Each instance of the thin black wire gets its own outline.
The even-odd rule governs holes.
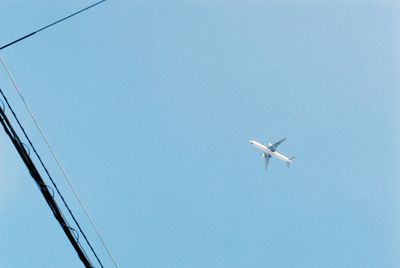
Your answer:
[[[107,1],[106,0],[102,0],[93,4],[74,13],[70,15],[58,20],[43,27],[35,31],[20,38],[0,47],[0,51],[1,50],[16,43],[25,39],[31,36],[52,26],[70,18],[93,7],[102,3],[103,2]]]
[[[107,0],[101,0],[91,5],[76,12],[70,15],[56,21],[44,27],[43,27],[36,31],[36,33],[37,33],[48,28],[65,20],[89,9],[106,1]]]
[[[75,217],[58,188],[56,184],[45,165],[42,160],[36,149],[32,143],[26,132],[15,113],[12,108],[1,88],[0,89],[0,93],[4,99],[13,116],[16,120],[23,133],[25,137],[28,141],[38,159],[57,192],[72,218],[91,250],[97,260],[102,268],[104,268],[104,267],[101,262],[94,249],[83,231]],[[66,227],[70,228],[72,227],[68,226]]]

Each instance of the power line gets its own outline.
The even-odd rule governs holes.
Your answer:
[[[92,252],[102,268],[104,267],[98,256],[95,251],[81,227],[70,208],[66,202],[65,199],[59,190],[59,189],[56,184],[42,160],[36,149],[26,132],[18,118],[11,106],[9,102],[1,88],[0,89],[0,93],[5,101],[12,114],[23,133],[28,142],[33,150],[40,163],[51,182],[61,199],[64,205],[67,209],[69,213],[85,240]]]
[[[90,222],[97,235],[107,252],[115,266],[115,267],[119,268],[110,250],[107,246],[98,229],[94,223],[82,201],[77,192],[73,186],[61,162],[56,155],[39,124],[25,100],[23,96],[21,91],[16,83],[2,58],[0,56],[0,60],[20,97],[34,122],[53,157],[60,169],[62,173],[70,188],[79,202],[80,205]],[[0,51],[1,50],[21,41],[31,36],[44,30],[57,24],[74,16],[106,1],[107,0],[101,0],[68,16],[64,17],[39,29],[20,38],[0,47]]]
[[[69,226],[66,220],[58,206],[48,187],[45,183],[39,172],[35,166],[26,149],[5,114],[4,110],[0,108],[0,122],[4,129],[7,135],[8,135],[17,151],[27,168],[31,176],[34,180],[39,188],[42,194],[53,213],[56,219],[62,228],[67,237],[74,248],[80,259],[86,268],[92,268],[94,267],[81,246],[79,242],[77,237],[73,233],[74,229]]]
[[[78,193],[73,185],[62,164],[49,142],[32,111],[28,105],[19,87],[15,81],[12,75],[7,66],[0,55],[0,60],[7,73],[20,97],[36,126],[39,131],[41,136],[46,144],[58,166],[60,169],[71,190],[78,201],[85,214],[89,220],[92,227],[95,231],[104,248],[105,248],[115,267],[118,268],[118,266],[114,257],[110,250],[105,241],[102,237],[91,216],[90,215]]]
[[[74,16],[78,14],[94,7],[106,1],[107,0],[102,0],[93,4],[74,13],[58,20],[43,27],[33,32],[28,34],[9,43],[0,47],[0,50],[19,42],[31,36],[57,24]]]

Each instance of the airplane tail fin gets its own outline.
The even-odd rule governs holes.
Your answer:
[[[286,162],[288,168],[289,166],[290,168],[290,164],[294,161],[292,160],[296,157],[294,156],[289,158],[290,162]]]

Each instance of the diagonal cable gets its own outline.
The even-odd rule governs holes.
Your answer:
[[[17,122],[17,123],[21,129],[25,137],[29,143],[35,154],[42,166],[61,199],[64,205],[67,209],[70,215],[83,236],[86,242],[90,248],[92,252],[102,268],[104,267],[101,262],[95,251],[82,229],[80,225],[76,219],[72,211],[66,202],[58,187],[49,172],[47,168],[43,162],[35,147],[31,141],[25,130],[19,120],[3,92],[1,88],[0,89],[0,93],[5,101],[13,116]],[[77,232],[71,227],[70,227],[68,223],[67,223],[66,227]],[[50,189],[46,184],[44,184],[40,186],[42,186],[46,187]],[[77,243],[79,243],[79,239],[77,237]]]
[[[22,92],[16,83],[7,66],[0,56],[0,60],[7,73],[13,84],[24,105],[28,111],[30,115],[41,135],[52,155],[57,164],[61,171],[70,188],[90,222],[91,225],[95,231],[104,248],[105,248],[113,263],[116,268],[119,268],[109,248],[106,244],[94,222],[84,204],[82,200],[79,196],[77,192],[58,157],[56,156],[55,152],[50,144],[38,122],[36,118],[24,98]]]
[[[31,36],[57,24],[74,16],[89,9],[106,1],[107,0],[102,0],[93,4],[74,13],[58,20],[43,27],[33,32],[28,34],[9,43],[0,47],[0,50],[19,42]]]

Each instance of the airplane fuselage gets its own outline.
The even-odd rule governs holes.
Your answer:
[[[256,141],[252,140],[250,140],[250,143],[257,148],[261,150],[265,153],[272,156],[289,164],[292,163],[292,160],[291,160],[287,157],[277,152],[270,149],[266,146]]]

